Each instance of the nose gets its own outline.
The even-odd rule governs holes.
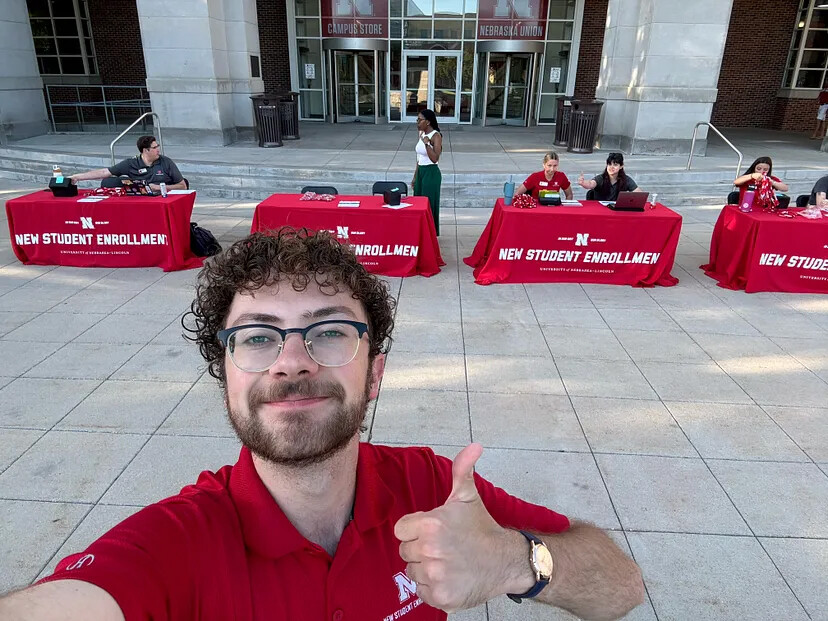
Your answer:
[[[283,341],[280,353],[274,364],[267,370],[270,375],[280,376],[284,378],[292,378],[314,373],[319,370],[319,365],[310,357],[303,341],[301,334],[291,333]]]

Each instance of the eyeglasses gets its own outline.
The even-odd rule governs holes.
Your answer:
[[[299,334],[311,359],[321,366],[328,367],[339,367],[349,364],[356,356],[362,336],[368,332],[367,323],[345,320],[326,320],[309,325],[304,328],[293,328],[283,329],[267,324],[253,324],[243,325],[219,331],[216,336],[227,349],[233,363],[238,369],[248,372],[262,372],[270,368],[277,360],[283,349],[287,336],[292,333]]]
[[[156,145],[152,145],[148,148],[153,149],[160,149],[160,144],[154,144]]]

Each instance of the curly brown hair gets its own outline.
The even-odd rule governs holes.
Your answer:
[[[217,338],[217,333],[224,328],[232,301],[237,293],[254,291],[288,279],[296,291],[304,291],[312,280],[325,292],[332,294],[350,289],[353,298],[362,303],[368,316],[370,350],[369,361],[390,346],[395,303],[385,282],[368,272],[357,260],[350,248],[341,244],[327,231],[312,232],[307,229],[284,227],[275,231],[254,233],[230,246],[227,250],[206,262],[198,277],[195,299],[181,321],[186,333],[185,338],[197,343],[202,356],[208,364],[208,372],[224,387],[226,383],[224,347]]]

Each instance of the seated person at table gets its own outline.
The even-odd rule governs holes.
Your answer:
[[[825,205],[828,197],[828,176],[824,176],[818,180],[814,186],[809,198],[808,205],[815,205],[821,207]]]
[[[758,157],[744,174],[734,180],[734,185],[739,188],[739,204],[741,204],[747,189],[752,183],[757,184],[767,177],[773,190],[784,192],[788,191],[789,186],[776,177],[772,175],[772,161],[770,157]]]
[[[187,185],[176,164],[169,158],[160,154],[160,146],[154,136],[141,136],[136,143],[140,154],[124,160],[113,166],[77,174],[70,177],[73,183],[84,180],[93,180],[125,176],[134,181],[146,181],[153,192],[160,192],[160,183],[166,183],[167,190],[182,189],[187,189]]]
[[[631,177],[627,176],[624,170],[624,159],[622,153],[610,153],[606,161],[606,167],[604,172],[587,181],[582,173],[578,179],[578,185],[587,190],[595,190],[590,198],[601,201],[616,201],[619,192],[640,190],[637,184]]]
[[[544,169],[530,175],[515,191],[515,195],[519,195],[527,192],[537,199],[540,191],[546,190],[563,192],[566,198],[571,200],[573,196],[570,182],[565,174],[558,170],[559,162],[558,154],[554,152],[547,152],[544,156],[543,161]]]

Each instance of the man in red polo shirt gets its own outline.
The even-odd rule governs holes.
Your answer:
[[[563,192],[567,200],[571,200],[574,197],[571,189],[571,184],[566,175],[558,169],[559,165],[559,157],[557,153],[553,152],[547,152],[544,156],[543,161],[544,169],[540,171],[533,173],[515,190],[515,195],[526,193],[530,193],[534,198],[538,199],[540,191],[546,190],[559,192]]]
[[[483,449],[475,443],[461,450],[453,462],[426,448],[394,448],[360,443],[359,435],[369,401],[377,396],[393,321],[393,303],[383,283],[360,265],[352,253],[327,234],[284,229],[273,236],[256,232],[203,267],[188,324],[212,375],[222,384],[230,419],[244,446],[237,464],[202,474],[194,485],[131,516],[81,552],[60,561],[54,574],[34,586],[0,600],[2,620],[76,619],[115,620],[162,619],[269,620],[445,620],[446,612],[473,607],[503,593],[566,608],[585,620],[618,618],[644,599],[639,568],[600,529],[515,498],[472,472]]]

